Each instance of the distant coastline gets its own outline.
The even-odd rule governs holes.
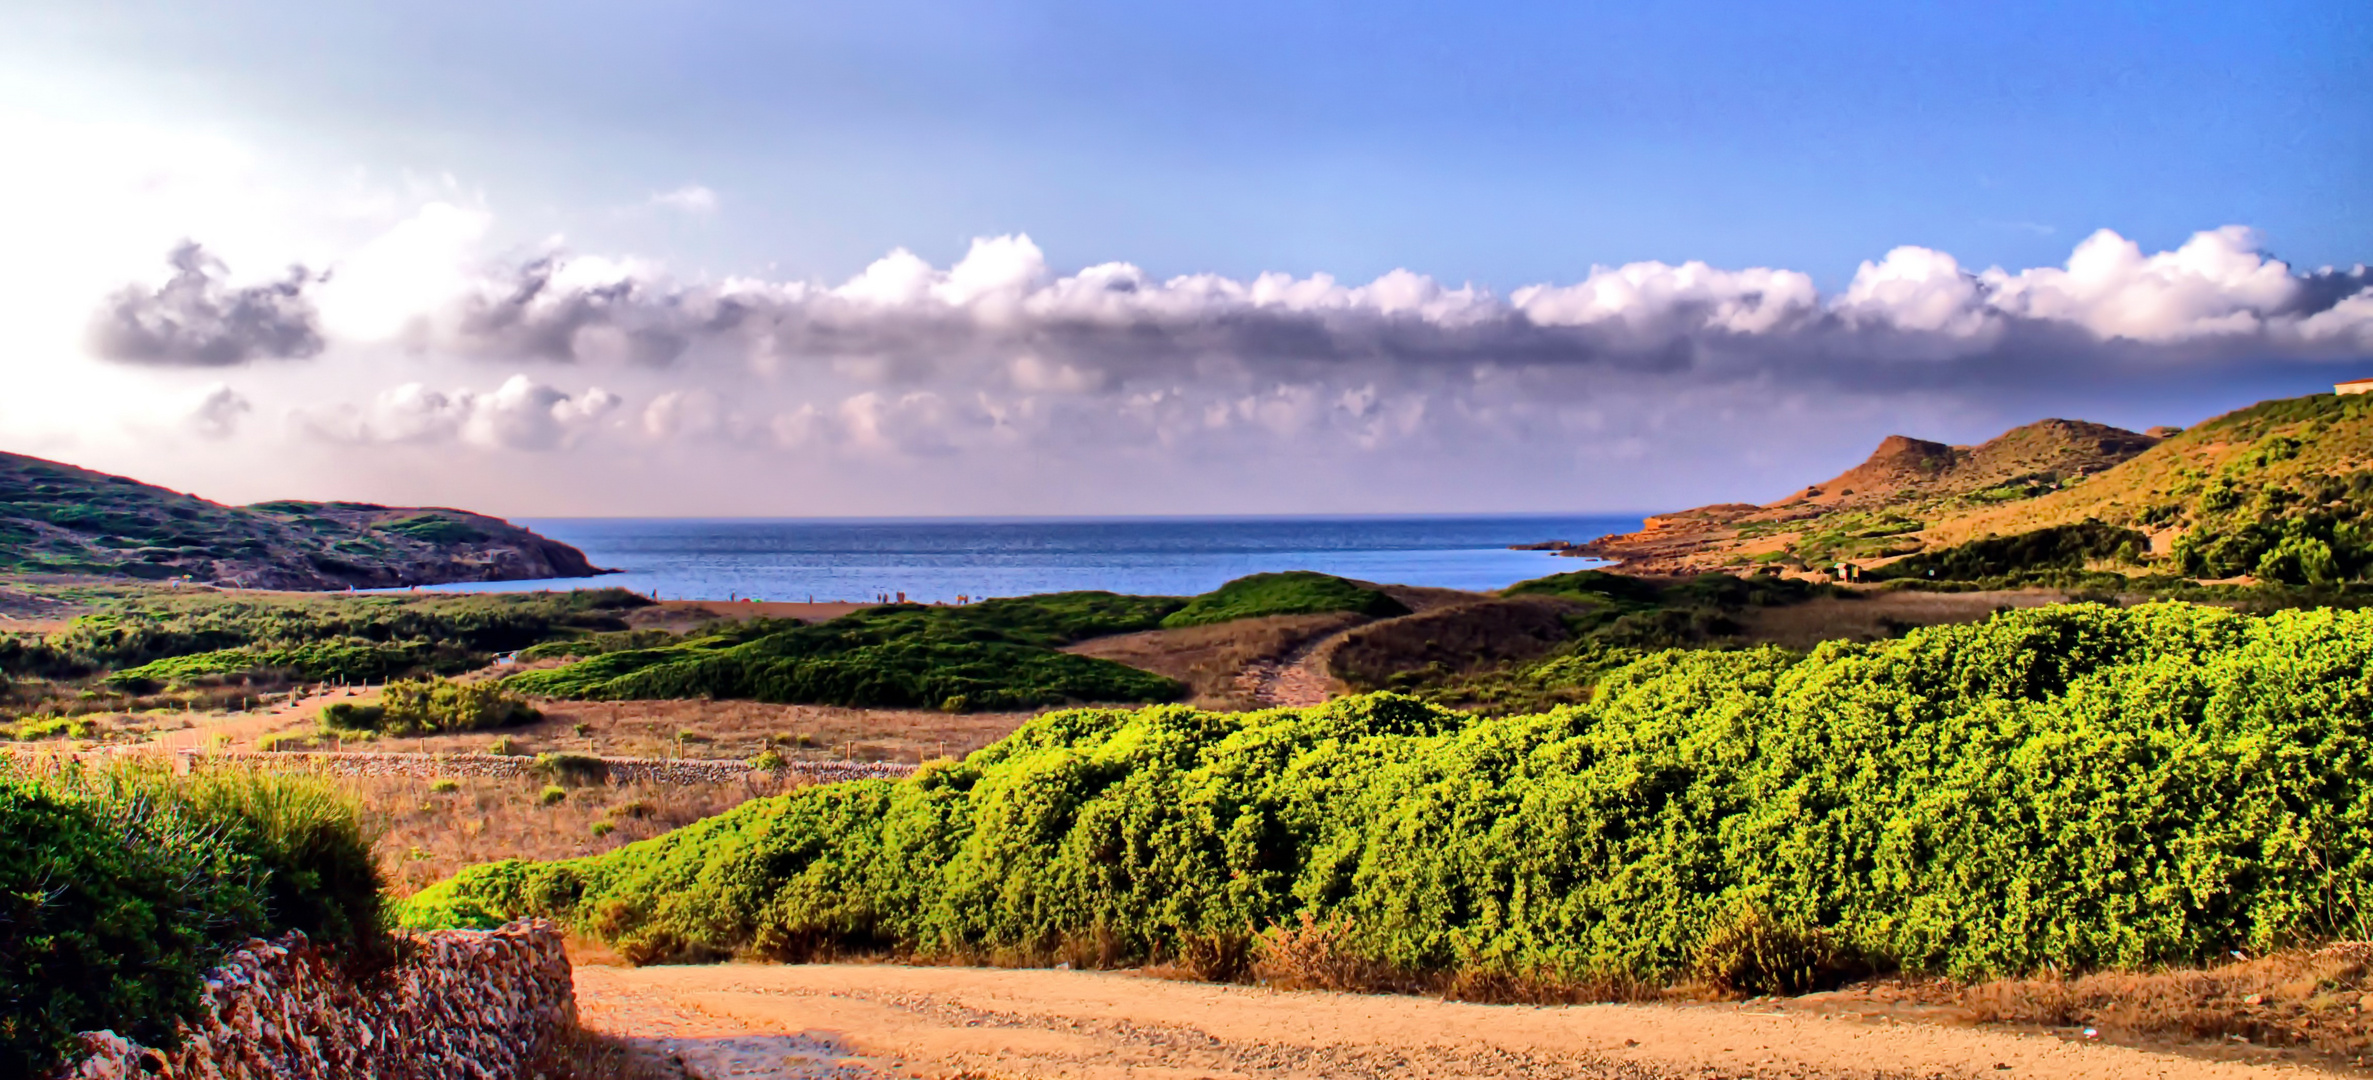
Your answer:
[[[1513,514],[1507,515],[1393,515],[897,518],[524,518],[516,523],[584,551],[590,562],[620,571],[582,584],[587,587],[619,587],[668,600],[869,601],[884,594],[923,602],[1081,590],[1157,595],[1194,595],[1251,572],[1313,570],[1362,580],[1468,589],[1494,589],[1549,572],[1582,568],[1547,551],[1510,550],[1551,536],[1576,542],[1640,528],[1641,516]],[[580,587],[570,579],[433,585],[438,591],[514,591]]]

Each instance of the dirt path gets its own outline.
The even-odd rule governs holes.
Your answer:
[[[1258,660],[1246,664],[1239,676],[1240,682],[1248,685],[1250,697],[1262,708],[1285,707],[1305,707],[1323,704],[1333,695],[1333,681],[1321,668],[1320,648],[1345,634],[1345,630],[1310,641],[1274,661]]]
[[[734,965],[699,967],[579,967],[576,992],[588,1026],[663,1050],[704,1080],[727,1077],[1170,1078],[1595,1078],[1614,1080],[1789,1078],[1796,1080],[1994,1077],[2095,1080],[2189,1077],[2219,1080],[2310,1074],[2295,1066],[2218,1061],[2006,1031],[1813,1014],[1770,1006],[1491,1006],[1406,997],[1295,992],[1167,981],[1122,973],[850,965]]]
[[[292,727],[312,728],[321,709],[329,703],[378,696],[377,688],[344,687],[326,690],[295,700],[283,701],[266,711],[193,716],[194,726],[160,732],[151,740],[153,744],[168,750],[204,747],[210,738],[221,736],[226,748],[252,749],[256,739],[262,735]]]

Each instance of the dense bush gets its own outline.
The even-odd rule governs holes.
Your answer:
[[[208,592],[182,596],[150,592],[120,599],[39,639],[19,637],[0,643],[0,669],[49,675],[77,675],[134,668],[164,659],[188,658],[187,670],[155,669],[153,682],[172,681],[174,674],[221,675],[239,670],[281,670],[301,679],[377,680],[390,674],[481,665],[493,654],[584,631],[625,630],[620,613],[651,602],[625,590],[601,589],[539,594],[234,598]]]
[[[175,1019],[195,1008],[205,972],[230,948],[250,937],[295,929],[356,959],[385,955],[378,872],[354,805],[316,780],[242,774],[206,775],[178,780],[155,771],[127,767],[39,772],[19,764],[0,767],[0,1075],[36,1076],[72,1049],[78,1031],[108,1028],[149,1046],[172,1046]]]
[[[1307,571],[1255,574],[1228,582],[1216,590],[1196,597],[1161,621],[1164,628],[1182,628],[1264,616],[1350,612],[1379,618],[1407,614],[1410,609],[1384,593],[1338,577]]]
[[[289,679],[308,682],[372,682],[420,672],[455,673],[479,666],[485,658],[448,645],[442,646],[426,641],[376,642],[358,637],[276,646],[250,646],[166,658],[111,673],[105,681],[112,687],[136,691],[202,684],[217,680],[269,672]]]
[[[1776,650],[1661,652],[1607,674],[1589,701],[1538,715],[1483,721],[1384,693],[1307,709],[1219,715],[1179,707],[1051,712],[963,762],[926,767],[909,781],[832,784],[761,802],[601,857],[479,866],[425,892],[408,917],[426,921],[548,913],[643,958],[747,952],[791,957],[841,947],[894,947],[931,955],[1044,957],[1067,941],[1099,939],[1117,956],[1142,956],[1312,916],[1375,968],[1551,981],[1670,976],[1707,962],[1750,984],[1851,962],[1962,975],[2177,962],[2365,930],[2373,862],[2373,613],[2298,610],[2261,618],[2179,603],[2120,609],[2081,605],[2005,613],[1984,624],[1918,629],[1892,642],[1824,645],[1806,658]]]
[[[1089,637],[1151,628],[1184,601],[1096,592],[1076,592],[988,601],[959,607],[888,606],[861,611],[814,626],[757,620],[677,644],[605,653],[560,668],[524,673],[506,681],[521,693],[568,698],[617,699],[709,697],[866,707],[931,707],[956,711],[1029,707],[1087,701],[1143,702],[1172,699],[1184,690],[1175,681],[1118,663],[1056,651],[1056,647]]]
[[[488,681],[466,683],[436,679],[399,681],[387,684],[377,704],[361,705],[342,701],[324,707],[320,719],[327,728],[357,731],[374,731],[385,735],[406,736],[469,731],[534,722],[541,714],[516,694],[499,683]]]
[[[1989,537],[1930,552],[1913,555],[1870,572],[1874,579],[1908,578],[1968,581],[1999,578],[2042,571],[2079,570],[2093,562],[2139,563],[2150,548],[2147,536],[2133,530],[2092,522],[2044,528],[2006,537]]]

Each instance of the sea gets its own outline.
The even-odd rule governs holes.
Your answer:
[[[1194,595],[1238,577],[1259,572],[1309,570],[1380,583],[1490,590],[1531,578],[1598,565],[1595,561],[1509,548],[1513,545],[1559,540],[1575,542],[1640,528],[1640,517],[1513,515],[1505,516],[1424,516],[819,519],[517,518],[514,522],[582,549],[595,565],[622,571],[594,578],[457,584],[431,587],[439,591],[503,591],[619,587],[664,599],[866,602],[899,595],[924,603],[1091,589],[1143,595]]]

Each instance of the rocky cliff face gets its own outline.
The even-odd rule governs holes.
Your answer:
[[[36,458],[0,453],[0,572],[78,574],[158,580],[182,578],[223,586],[305,590],[396,587],[453,582],[583,577],[604,573],[575,548],[492,517],[446,508],[401,508],[358,503],[282,501],[235,508],[133,480]]]

